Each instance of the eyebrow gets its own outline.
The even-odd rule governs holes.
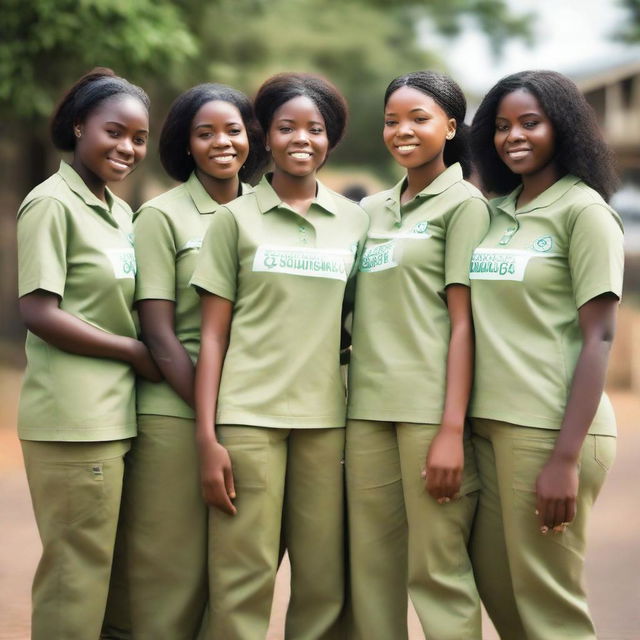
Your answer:
[[[534,116],[538,117],[542,117],[540,113],[536,112],[527,112],[527,113],[519,115],[518,118],[529,117]],[[499,114],[496,114],[496,119],[503,119],[507,120],[508,118]]]
[[[296,121],[292,118],[280,118],[276,121],[279,122],[289,122],[293,123]],[[323,121],[319,121],[311,120],[306,124],[312,124],[316,125],[325,126]]]
[[[117,127],[124,129],[128,128],[124,124],[118,121],[108,121],[104,124],[119,126]],[[148,133],[150,132],[146,129],[140,129],[135,133]]]
[[[409,111],[409,113],[413,113],[419,111],[423,112],[428,114],[430,112],[422,107],[415,107]],[[391,116],[393,116],[398,115],[394,112],[386,112],[386,115]]]
[[[211,124],[207,123],[200,123],[193,126],[193,129],[205,128],[212,129],[215,127]],[[229,126],[234,125],[238,126],[242,124],[241,123],[236,121],[229,121],[225,123],[225,126]]]

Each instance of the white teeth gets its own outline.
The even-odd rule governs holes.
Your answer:
[[[307,159],[311,157],[311,153],[301,152],[295,152],[290,154],[293,158],[300,159]]]
[[[529,154],[529,150],[520,150],[516,151],[509,151],[508,154],[512,159],[519,159],[524,157]]]
[[[215,162],[227,163],[232,161],[234,156],[232,155],[226,155],[222,156],[218,156],[213,158]]]
[[[128,168],[128,165],[125,163],[112,158],[109,158],[112,164],[124,169]]]
[[[410,151],[416,148],[418,146],[414,144],[412,145],[402,145],[397,147],[398,150],[401,151]]]

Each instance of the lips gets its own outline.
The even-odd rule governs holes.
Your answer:
[[[505,151],[508,157],[513,160],[519,160],[524,158],[530,153],[531,149],[529,148],[515,148],[517,149],[512,149]]]
[[[132,163],[126,162],[122,160],[115,158],[108,157],[107,159],[111,164],[115,168],[122,171],[129,169],[132,165]]]
[[[300,160],[305,160],[310,159],[312,154],[309,152],[298,151],[296,152],[292,152],[289,154],[292,158]]]
[[[232,162],[236,158],[236,154],[232,154],[222,154],[210,157],[210,160],[220,164],[228,164]]]

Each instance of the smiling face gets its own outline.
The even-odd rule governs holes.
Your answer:
[[[235,179],[249,154],[249,141],[242,117],[237,107],[229,102],[218,100],[214,100],[206,103],[197,111],[192,121],[189,140],[189,148],[199,177],[206,176],[215,180],[224,180]]]
[[[447,137],[455,135],[456,124],[455,119],[449,118],[442,108],[428,95],[411,87],[403,86],[390,95],[385,108],[385,119],[383,138],[387,148],[398,164],[407,169],[417,169],[430,164],[443,163],[443,152]]]
[[[267,135],[267,143],[270,147],[276,170],[297,177],[303,177],[315,172],[324,164],[329,148],[329,144],[324,119],[314,102],[306,96],[298,96],[281,105],[274,113]]]
[[[534,95],[525,89],[518,89],[504,96],[498,106],[495,125],[494,142],[499,157],[513,173],[527,177],[531,177],[546,173],[555,174],[556,168],[554,161],[555,153],[555,133],[553,125]]]
[[[134,97],[126,95],[118,95],[104,101],[93,110],[83,122],[74,124],[76,143],[72,166],[89,186],[122,181],[146,155],[149,124],[147,111],[144,105]]]

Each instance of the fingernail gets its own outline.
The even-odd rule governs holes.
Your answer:
[[[540,529],[540,531],[542,535],[546,535],[548,533],[549,529],[547,526],[542,526]]]

